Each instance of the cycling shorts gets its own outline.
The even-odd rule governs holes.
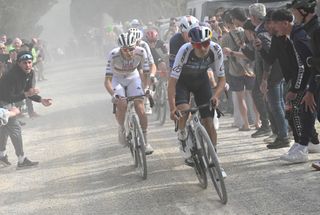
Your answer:
[[[114,93],[119,96],[122,97],[140,96],[144,95],[144,91],[142,87],[141,79],[139,75],[140,74],[135,74],[135,75],[127,77],[123,76],[114,75],[112,79],[112,85]]]
[[[209,83],[205,83],[196,88],[192,88],[187,86],[180,81],[178,81],[176,87],[176,94],[175,98],[176,102],[176,106],[182,104],[189,104],[190,100],[190,93],[193,93],[195,101],[195,102],[197,106],[207,104],[210,100],[212,96],[212,94],[211,87]],[[210,111],[210,107],[206,107],[199,110],[201,118],[204,118],[213,117],[213,111]]]

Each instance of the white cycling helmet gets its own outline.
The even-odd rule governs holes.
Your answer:
[[[189,32],[190,29],[194,27],[199,26],[199,20],[193,16],[189,15],[185,16],[180,19],[180,25],[179,25],[181,33],[182,32]]]
[[[211,39],[212,35],[212,32],[210,28],[205,26],[199,26],[191,29],[188,34],[191,39],[191,42],[196,43],[200,43]]]
[[[129,28],[128,31],[129,32],[134,35],[137,41],[142,39],[143,35],[142,31],[136,28]]]
[[[140,24],[139,20],[138,19],[134,19],[130,22],[130,26],[139,26]]]
[[[134,47],[136,44],[136,40],[135,36],[131,33],[130,32],[126,32],[121,34],[120,34],[118,38],[118,45],[121,47]]]

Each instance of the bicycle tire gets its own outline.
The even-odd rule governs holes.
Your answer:
[[[142,131],[138,120],[136,115],[133,115],[132,117],[132,121],[134,125],[134,135],[135,147],[135,151],[137,159],[138,164],[137,167],[138,168],[143,179],[146,179],[147,177],[147,166],[145,150],[145,143]]]
[[[197,149],[197,147],[195,146],[190,150],[191,152],[191,156],[194,162],[194,166],[193,167],[194,169],[199,182],[200,187],[204,189],[206,189],[208,184],[206,172],[206,168],[202,158],[203,154],[202,149]],[[195,137],[194,136],[194,132],[191,126],[190,125],[186,128],[188,128],[188,133],[190,136],[188,137],[188,141],[196,141]]]
[[[134,144],[132,141],[132,136],[131,138],[128,142],[130,151],[133,159],[135,169],[136,167],[137,169],[138,163],[137,156],[135,152],[135,148],[133,144]]]
[[[156,89],[154,96],[155,104],[153,110],[154,110],[155,118],[157,121],[160,119],[160,105],[159,100],[160,96],[158,90]]]
[[[167,99],[165,87],[164,83],[161,84],[161,89],[159,99],[160,100],[159,105],[159,112],[160,118],[159,116],[160,121],[160,125],[164,125],[164,124],[166,120],[167,108]]]
[[[228,200],[226,188],[224,181],[224,179],[221,172],[220,166],[215,150],[209,137],[204,127],[200,126],[197,130],[198,138],[204,153],[203,152],[203,157],[205,161],[207,169],[208,172],[212,182],[218,195],[220,199],[223,204],[226,204]]]

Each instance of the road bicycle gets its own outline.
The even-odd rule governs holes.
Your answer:
[[[209,106],[212,110],[212,105],[210,101],[210,103],[191,108],[187,110],[181,111],[176,116],[187,115],[191,114],[186,123],[187,133],[188,131],[188,136],[186,140],[182,142],[182,146],[186,150],[190,150],[191,158],[194,163],[193,167],[201,187],[206,190],[208,183],[207,172],[222,203],[226,204],[228,200],[226,188],[220,166],[215,147],[214,147],[206,130],[201,123],[198,115],[198,111],[202,108],[208,107]],[[178,130],[178,124],[176,120],[175,132]],[[223,114],[219,111],[216,107],[216,112],[219,114]]]
[[[123,99],[127,100],[127,108],[125,120],[125,131],[127,146],[129,147],[132,157],[133,157],[134,165],[139,171],[143,179],[147,179],[147,165],[145,149],[145,142],[142,130],[140,124],[138,116],[135,111],[134,102],[134,100],[139,99],[143,99],[144,96],[148,97],[149,100],[151,105],[153,106],[153,102],[152,98],[148,95],[141,95],[143,96],[122,97],[119,99]],[[114,103],[113,108],[113,113],[116,113],[116,106]]]

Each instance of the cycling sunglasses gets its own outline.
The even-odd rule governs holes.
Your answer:
[[[201,49],[202,47],[207,48],[210,44],[210,40],[207,40],[207,41],[195,43],[192,43],[193,47],[197,49]]]
[[[131,52],[135,50],[135,47],[122,47],[122,50],[126,52]]]

